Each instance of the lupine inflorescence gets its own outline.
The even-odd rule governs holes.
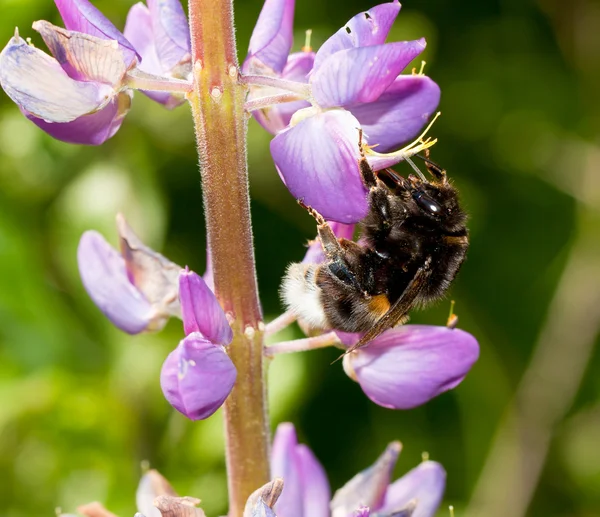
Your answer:
[[[317,209],[331,224],[338,237],[353,239],[355,224],[366,215],[368,193],[356,166],[362,149],[374,170],[388,167],[436,143],[422,134],[439,105],[440,88],[421,71],[403,72],[425,47],[425,39],[385,43],[401,5],[395,0],[377,6],[352,18],[314,52],[308,43],[300,52],[292,53],[294,0],[266,0],[250,41],[248,55],[236,75],[238,87],[246,90],[245,108],[273,136],[270,147],[275,166],[292,195]],[[202,63],[194,63],[190,26],[178,0],[152,0],[132,6],[122,33],[87,0],[55,0],[66,28],[39,21],[33,24],[53,56],[41,51],[15,33],[0,55],[0,84],[24,115],[50,135],[65,142],[98,145],[115,135],[128,112],[136,89],[170,109],[194,98],[195,73],[201,73]],[[84,286],[94,302],[116,327],[131,334],[160,331],[171,316],[183,320],[183,338],[165,360],[159,380],[167,400],[176,410],[192,420],[208,418],[224,403],[235,385],[240,364],[234,364],[229,353],[235,315],[222,309],[223,300],[216,297],[210,270],[203,277],[177,265],[145,245],[118,214],[119,253],[93,230],[82,235],[78,251],[79,269]],[[243,516],[318,517],[385,515],[431,517],[441,502],[446,476],[440,464],[427,460],[394,483],[389,480],[401,445],[392,443],[373,466],[354,477],[331,498],[326,474],[308,447],[298,444],[293,426],[282,423],[275,434],[270,461],[272,481],[251,494]],[[411,409],[458,385],[478,358],[478,343],[469,333],[444,326],[406,325],[387,330],[367,346],[344,356],[343,368],[375,404],[394,409]],[[179,498],[160,474],[149,470],[141,480],[137,504],[144,517],[168,515],[182,505],[191,516],[194,498]],[[345,351],[361,336],[330,330],[298,341],[277,343],[263,350],[268,356],[331,344]],[[319,240],[314,240],[302,262],[315,265],[325,260]],[[275,321],[292,323],[294,314],[284,314]],[[81,513],[94,516],[99,508],[81,507]],[[272,334],[282,327],[275,322],[265,330]]]

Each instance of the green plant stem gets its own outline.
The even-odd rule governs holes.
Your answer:
[[[234,339],[227,349],[238,373],[236,384],[224,406],[229,497],[229,517],[241,517],[247,498],[255,489],[268,482],[270,477],[268,454],[269,443],[263,357],[263,327],[256,280],[248,187],[246,144],[247,121],[243,106],[247,88],[239,82],[231,0],[189,0],[194,89],[188,96],[192,107],[200,162],[208,241],[214,273],[215,293],[232,322]]]

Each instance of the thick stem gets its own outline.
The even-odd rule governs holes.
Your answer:
[[[241,517],[247,498],[253,491],[269,481],[268,434],[263,359],[263,326],[256,281],[248,188],[246,145],[246,116],[244,112],[245,87],[239,83],[231,0],[189,0],[194,90],[189,96],[194,118],[200,159],[208,242],[214,274],[215,292],[225,311],[231,316],[234,339],[227,349],[238,371],[237,383],[225,404],[226,453],[229,490],[229,517]]]

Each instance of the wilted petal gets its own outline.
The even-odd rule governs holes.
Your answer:
[[[272,481],[264,485],[260,488],[256,490],[249,496],[244,509],[243,517],[274,517],[275,515],[272,509],[274,505],[280,496],[284,486],[283,479],[277,478]]]
[[[166,319],[170,316],[180,317],[181,313],[178,294],[179,288],[179,275],[181,267],[167,259],[144,244],[137,236],[129,226],[122,215],[117,214],[117,223],[120,239],[121,252],[127,265],[128,274],[135,285],[154,306],[156,311]]]
[[[89,82],[82,82],[71,79],[57,61],[38,49],[27,44],[22,38],[15,36],[9,42],[0,55],[0,82],[9,97],[22,109],[36,117],[49,122],[70,122],[82,116],[93,112],[105,106],[110,100],[114,92],[110,86]]]
[[[379,5],[367,11],[360,13],[352,18],[345,26],[340,29],[323,44],[318,51],[315,63],[315,69],[321,66],[327,57],[341,50],[357,47],[363,47],[384,44],[390,29],[400,10],[401,6],[397,0]]]
[[[273,134],[276,134],[288,126],[294,113],[300,109],[305,108],[310,106],[309,102],[300,100],[300,101],[282,103],[261,110],[257,110],[252,113],[254,117],[262,127]],[[306,83],[308,82],[308,75],[312,69],[315,55],[313,52],[298,52],[290,55],[281,75],[283,79]],[[265,96],[284,92],[271,88],[256,87],[251,90],[249,100]]]
[[[477,342],[473,336],[461,330],[444,327],[417,325],[407,325],[388,330],[365,347],[345,356],[345,366],[348,373],[358,382],[365,393],[372,401],[382,406],[395,409],[408,409],[423,404],[432,398],[456,386],[461,382],[477,359],[479,354],[479,348]],[[341,337],[345,344],[351,344],[346,335]]]
[[[95,303],[114,325],[128,333],[135,334],[145,330],[150,323],[153,316],[153,310],[151,304],[143,295],[129,280],[123,258],[106,241],[98,232],[89,231],[84,233],[80,241],[77,255],[80,273],[85,289]]]
[[[445,488],[446,472],[441,464],[426,460],[389,486],[384,499],[383,505],[378,509],[378,513],[393,513],[404,507],[414,500],[417,503],[411,517],[433,517],[442,500]]]
[[[148,0],[148,4],[151,16],[156,50],[158,58],[162,66],[164,72],[170,71],[191,53],[190,32],[186,16],[179,0]]]
[[[245,73],[255,73],[265,67],[274,73],[280,73],[285,66],[293,41],[293,34],[294,0],[266,0],[260,14],[250,40],[248,54],[242,68]]]
[[[289,423],[282,423],[277,428],[273,442],[271,457],[271,465],[272,475],[284,479],[284,489],[275,507],[278,517],[328,517],[330,493],[329,484],[323,468],[308,447],[298,443],[294,426]]]
[[[68,143],[90,145],[100,145],[110,138],[117,132],[130,108],[132,95],[130,91],[125,91],[120,93],[103,108],[93,113],[81,116],[70,122],[61,123],[57,122],[47,122],[33,115],[22,108],[21,110],[27,118],[54,138]]]
[[[320,240],[317,238],[312,241],[301,263],[320,263],[326,260]],[[337,237],[352,240],[354,234],[355,224],[347,224],[335,222],[328,223],[332,230]]]
[[[401,450],[401,444],[397,442],[391,442],[384,452],[373,465],[355,476],[336,492],[331,502],[331,517],[347,517],[361,507],[366,506],[374,510],[381,506],[395,465]]]
[[[177,496],[177,494],[167,480],[157,471],[153,469],[145,473],[140,480],[136,493],[136,502],[138,510],[146,517],[161,517],[161,513],[154,504],[155,499],[162,495]]]
[[[108,40],[116,40],[121,48],[126,64],[130,65],[136,55],[135,49],[131,44],[115,26],[95,7],[87,0],[55,0],[55,3],[68,30],[80,32]]]
[[[115,514],[107,510],[101,503],[97,502],[93,502],[88,504],[77,507],[77,512],[86,517],[117,517]]]
[[[424,39],[412,41],[391,43],[366,47],[353,48],[340,51],[326,59],[319,68],[315,69],[311,77],[312,92],[315,100],[323,108],[339,106],[362,102],[368,103],[378,99],[410,62],[424,50],[426,44]]]
[[[156,500],[156,505],[163,517],[205,517],[205,513],[201,508],[197,508],[197,505],[201,502],[199,499],[191,497],[176,497],[165,495],[161,495]]]
[[[165,398],[175,409],[192,420],[205,419],[214,413],[224,402],[234,385],[237,373],[235,367],[221,345],[215,345],[207,340],[200,333],[193,333],[184,338],[173,352],[168,356],[163,365],[161,373],[161,385]]]
[[[365,216],[368,208],[367,193],[359,173],[358,122],[355,117],[348,112],[342,109],[319,112],[306,118],[294,126],[278,134],[271,142],[271,152],[275,163],[286,185],[294,197],[313,207],[327,219],[347,223],[357,222]]]
[[[363,129],[366,141],[371,145],[377,145],[376,151],[385,152],[396,148],[401,144],[409,141],[415,138],[434,112],[439,103],[440,95],[439,86],[428,77],[420,75],[400,75],[376,101],[366,104],[359,104],[348,108],[359,121]]]
[[[223,345],[229,344],[233,337],[233,333],[221,306],[213,293],[200,276],[190,270],[182,270],[179,276],[179,295],[181,306],[185,334],[187,335],[197,331],[213,343]]]
[[[69,31],[43,20],[34,22],[33,29],[38,31],[53,54],[66,72],[74,79],[85,81],[95,81],[104,83],[117,88],[121,88],[121,83],[126,70],[126,65],[118,45],[115,41],[102,39],[82,33]]]

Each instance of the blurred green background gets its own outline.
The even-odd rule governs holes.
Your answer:
[[[457,516],[599,516],[600,512],[600,356],[594,349],[599,323],[600,237],[600,3],[593,0],[489,0],[477,1],[407,0],[390,36],[390,41],[427,36],[426,72],[442,86],[441,117],[430,134],[439,138],[431,156],[449,171],[470,214],[471,251],[452,292],[461,327],[478,336],[482,358],[459,388],[413,411],[395,412],[373,405],[335,363],[334,349],[275,359],[269,376],[272,422],[291,421],[324,464],[334,489],[372,462],[390,440],[399,439],[405,444],[396,476],[417,465],[424,450],[449,471],[445,505],[454,504]],[[162,361],[182,336],[181,324],[173,321],[161,334],[130,337],[113,328],[87,297],[78,278],[75,255],[81,232],[94,227],[116,243],[115,212],[122,211],[143,239],[177,263],[204,271],[205,245],[199,176],[190,114],[185,106],[169,113],[140,94],[119,133],[100,148],[73,146],[54,141],[25,119],[3,92],[0,98],[0,512],[5,517],[53,516],[55,506],[71,512],[80,504],[98,499],[121,517],[132,515],[141,460],[147,460],[169,478],[179,493],[200,497],[209,517],[227,512],[221,415],[193,424],[171,410],[161,395],[158,379]],[[258,276],[266,319],[279,314],[278,285],[287,263],[302,258],[304,242],[314,234],[314,221],[297,206],[276,175],[268,150],[269,135],[251,121],[249,137],[249,157]],[[304,29],[312,28],[315,48],[353,15],[374,5],[366,0],[296,0],[296,49],[302,45]],[[43,49],[40,38],[29,27],[36,18],[61,23],[51,0],[1,0],[0,40],[8,41],[16,26]],[[237,31],[241,59],[261,5],[261,0],[235,0]],[[132,0],[102,0],[94,3],[121,28]],[[501,432],[504,416],[515,396],[523,411],[515,434]],[[450,300],[412,317],[415,322],[444,324]],[[531,506],[519,502],[523,485],[534,491]],[[538,477],[534,465],[545,459]],[[301,337],[296,328],[286,338]]]

